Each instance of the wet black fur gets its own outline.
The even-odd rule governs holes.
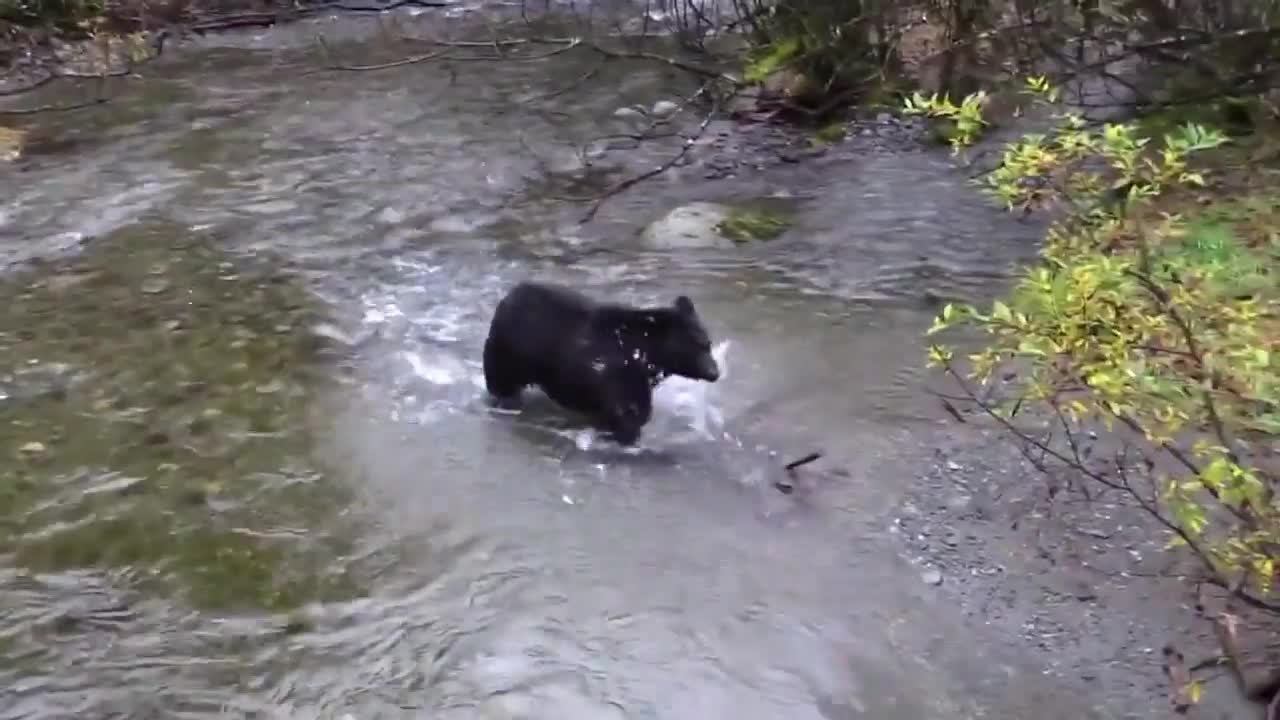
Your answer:
[[[711,339],[687,296],[679,296],[671,306],[640,308],[596,301],[567,287],[524,281],[510,291],[497,305],[484,348],[484,375],[489,394],[500,404],[516,404],[524,387],[539,386],[556,404],[588,416],[596,427],[608,431],[621,445],[635,444],[652,413],[652,391],[668,374],[715,382],[720,371],[711,353]]]

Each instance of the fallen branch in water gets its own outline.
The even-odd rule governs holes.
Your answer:
[[[398,39],[425,44],[456,48],[477,48],[510,47],[535,44],[560,45],[579,44],[582,40],[576,37],[556,38],[520,38],[498,39],[487,41],[451,41],[432,38],[425,38],[411,35],[397,34]]]
[[[778,480],[774,484],[775,488],[785,494],[789,494],[795,489],[794,480],[796,476],[796,470],[823,457],[823,453],[815,451],[784,465],[784,470],[787,478]]]
[[[316,39],[325,60],[325,70],[353,72],[365,72],[405,66],[415,64],[447,55],[447,50],[415,56],[385,63],[366,65],[341,65],[331,61],[332,53],[323,36],[317,34]]]
[[[45,105],[32,108],[8,109],[0,109],[0,116],[25,116],[46,113],[52,113],[72,111],[109,103],[109,99],[100,97],[86,102],[67,105]]]
[[[128,62],[126,67],[116,71],[97,73],[81,73],[72,71],[45,69],[46,75],[41,78],[21,87],[10,89],[0,89],[0,97],[13,97],[30,92],[58,80],[68,79],[103,80],[107,78],[127,77],[133,74],[137,66],[144,64],[158,57],[162,51],[162,44],[158,44],[155,54],[139,62]]]
[[[459,48],[504,47],[533,44],[563,45],[582,46],[595,52],[607,59],[631,59],[662,63],[710,80],[724,81],[734,87],[741,87],[745,84],[741,79],[732,75],[688,61],[661,54],[642,51],[629,51],[613,50],[591,41],[586,41],[581,38],[550,38],[538,37],[497,39],[490,41],[448,41],[402,34],[397,34],[400,39],[416,42]]]
[[[495,43],[474,42],[460,43],[429,41],[433,44],[444,46],[445,49],[388,62],[368,65],[341,65],[331,61],[332,53],[323,36],[317,35],[317,41],[320,46],[326,62],[325,70],[356,72],[374,71],[411,65],[435,59],[441,59],[451,61],[491,62],[498,61],[532,61],[546,59],[569,51],[581,45],[580,39],[566,39],[564,46],[542,54],[518,56],[497,54],[493,56],[471,56],[450,54],[450,49],[457,47],[496,47]],[[416,38],[406,38],[412,40],[419,40]]]
[[[579,76],[561,88],[548,92],[531,96],[522,100],[525,103],[532,103],[552,99],[571,91],[580,86],[596,75],[605,63],[602,61]]]
[[[606,201],[618,195],[639,183],[663,173],[680,163],[687,155],[704,133],[716,112],[716,102],[706,114],[693,135],[686,137],[678,153],[662,164],[651,170],[619,182],[596,198],[593,204],[578,224],[584,224],[592,220]],[[705,93],[711,85],[710,80],[681,104],[681,109]]]
[[[596,43],[586,43],[586,47],[610,59],[627,59],[644,60],[662,63],[711,80],[717,80],[726,82],[734,87],[742,87],[745,83],[739,78],[713,69],[665,55],[641,51],[616,51],[608,49]]]
[[[815,451],[789,463],[784,466],[784,469],[789,472],[792,472],[800,467],[809,464],[822,458],[823,457],[823,453]]]
[[[247,27],[266,27],[296,20],[309,16],[329,11],[384,13],[406,6],[413,6],[427,8],[439,8],[451,6],[455,3],[438,0],[397,0],[385,5],[350,5],[340,2],[331,2],[285,8],[278,11],[229,14],[198,20],[182,29],[196,33],[216,32]]]

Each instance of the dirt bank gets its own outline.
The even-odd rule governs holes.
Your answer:
[[[972,621],[997,630],[1011,642],[1039,651],[1056,676],[1081,681],[1116,707],[1132,707],[1131,718],[1158,718],[1172,715],[1162,664],[1162,647],[1171,643],[1184,654],[1190,666],[1210,662],[1222,653],[1208,620],[1197,616],[1195,588],[1182,574],[1194,570],[1178,553],[1165,550],[1166,534],[1134,506],[1108,497],[1089,502],[1063,494],[1050,504],[1047,483],[997,431],[970,420],[970,424],[942,423],[934,435],[935,447],[928,469],[918,474],[891,522],[905,552],[921,566],[923,580],[955,602]],[[1245,701],[1233,675],[1225,667],[1206,683],[1205,700],[1186,717],[1219,720],[1262,717],[1262,707]]]

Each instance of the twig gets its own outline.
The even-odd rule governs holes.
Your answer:
[[[460,45],[453,43],[433,42],[433,44],[442,45],[447,49],[388,62],[370,65],[346,65],[330,64],[327,69],[341,71],[360,72],[380,70],[411,65],[438,58],[446,57],[451,61],[491,62],[498,61],[533,61],[547,59],[574,49],[580,45],[581,41],[577,39],[571,39],[562,47],[542,54],[518,56],[497,54],[493,56],[469,56],[449,55],[450,48],[458,46],[465,47],[482,47],[497,48],[504,41],[497,41],[486,43],[471,43]],[[316,36],[327,57],[331,54],[322,36]]]
[[[480,48],[507,47],[536,44],[561,45],[579,44],[582,40],[576,37],[556,38],[521,38],[499,39],[487,41],[450,41],[399,34],[400,39],[412,42],[458,48]]]
[[[632,59],[645,60],[662,63],[703,77],[712,80],[719,80],[727,82],[735,87],[743,87],[743,81],[729,74],[661,54],[642,51],[616,51],[607,49],[595,43],[586,43],[587,47],[608,58],[615,59]]]
[[[815,451],[804,456],[785,465],[784,468],[786,471],[791,472],[805,465],[821,459],[823,456],[822,452]]]
[[[361,12],[384,13],[406,6],[433,8],[449,7],[455,3],[436,0],[398,0],[385,5],[350,5],[339,2],[330,2],[284,9],[280,11],[231,14],[213,17],[198,21],[186,27],[186,31],[200,33],[215,32],[245,27],[260,27],[274,25],[333,10],[339,10],[347,12]]]
[[[20,95],[34,90],[61,78],[60,75],[49,70],[45,76],[24,86],[12,89],[0,89],[0,97],[6,97]]]
[[[945,397],[939,397],[940,402],[945,410],[956,420],[965,425],[967,421],[955,406]]]
[[[82,109],[108,103],[110,99],[104,98],[96,98],[96,99],[80,103],[69,105],[45,105],[32,108],[16,109],[8,110],[0,109],[0,116],[20,116],[71,111]]]
[[[427,8],[440,8],[453,6],[457,3],[440,0],[396,0],[385,5],[374,5],[368,6],[350,5],[340,2],[330,2],[308,7],[303,9],[313,12],[318,12],[330,9],[337,9],[349,12],[385,12],[407,6],[413,6]]]
[[[344,65],[328,62],[326,69],[335,71],[358,72],[374,71],[415,64],[447,55],[448,49],[411,57],[385,63],[366,65]],[[332,55],[328,45],[323,36],[317,35],[317,41],[327,61]]]
[[[1127,271],[1131,276],[1136,277],[1150,295],[1155,299],[1162,309],[1173,321],[1187,346],[1188,351],[1195,359],[1198,366],[1212,379],[1208,368],[1204,360],[1204,355],[1189,323],[1174,305],[1167,291],[1162,288],[1148,275],[1133,271]],[[1202,400],[1216,437],[1226,450],[1228,456],[1233,463],[1240,463],[1235,449],[1235,444],[1228,435],[1210,391],[1207,387],[1202,392]]]
[[[685,158],[694,145],[699,140],[714,116],[716,108],[712,108],[705,116],[693,135],[686,138],[679,152],[664,163],[651,170],[624,180],[618,183],[596,199],[592,206],[578,223],[584,224],[592,220],[606,201],[643,181],[661,174],[673,167]],[[686,101],[685,105],[705,93],[709,86],[708,82]]]
[[[589,80],[602,69],[604,62],[602,61],[561,88],[548,92],[534,95],[523,100],[522,102],[529,103],[549,100],[564,94],[574,89]]]
[[[1230,659],[1224,655],[1217,655],[1199,661],[1188,666],[1188,670],[1192,673],[1198,672],[1202,670],[1219,667],[1230,664]]]
[[[1192,680],[1190,672],[1187,668],[1184,655],[1171,645],[1167,645],[1161,650],[1164,658],[1162,669],[1169,681],[1169,697],[1175,711],[1180,714],[1186,712],[1193,703],[1190,696],[1190,691]]]
[[[784,466],[786,477],[778,480],[774,483],[776,489],[785,494],[790,494],[795,488],[794,482],[796,475],[796,470],[804,465],[814,462],[822,457],[822,453],[815,451],[789,463]]]

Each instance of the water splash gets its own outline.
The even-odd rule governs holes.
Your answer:
[[[714,403],[715,386],[710,383],[674,376],[667,379],[655,392],[654,398],[655,414],[668,415],[688,423],[689,427],[702,437],[710,439],[717,437],[715,431],[724,427],[723,411]],[[712,354],[721,370],[720,383],[730,375],[727,357],[732,341],[724,340],[713,347]]]

